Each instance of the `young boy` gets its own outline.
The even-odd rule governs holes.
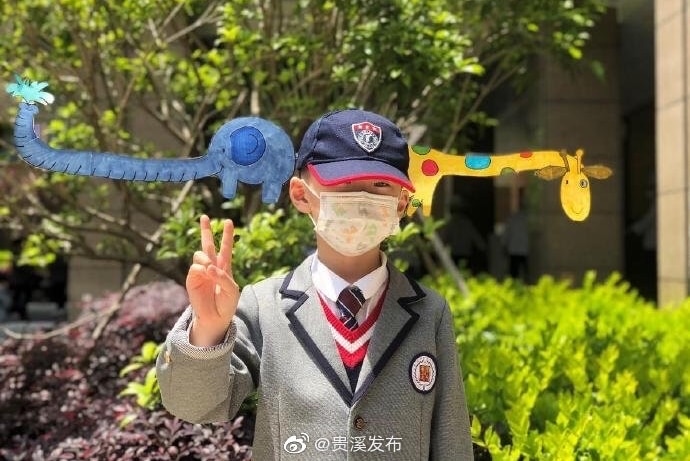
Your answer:
[[[226,220],[218,254],[215,247],[208,217],[200,217],[202,251],[195,252],[186,283],[191,304],[169,334],[156,366],[164,407],[181,418],[193,422],[227,421],[234,416],[245,398],[258,387],[259,399],[253,450],[254,460],[294,459],[313,460],[467,460],[473,458],[468,414],[458,362],[452,318],[448,305],[439,295],[411,280],[390,265],[379,246],[386,237],[396,231],[414,188],[408,177],[408,145],[393,122],[371,112],[349,109],[326,114],[309,127],[295,159],[298,175],[290,180],[289,193],[293,205],[315,222],[317,250],[288,275],[272,277],[240,291],[232,276],[233,225]]]

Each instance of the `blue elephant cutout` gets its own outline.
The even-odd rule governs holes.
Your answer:
[[[76,175],[102,177],[116,180],[182,182],[212,176],[220,178],[223,196],[229,199],[235,197],[238,182],[262,186],[262,200],[265,204],[278,202],[283,184],[293,175],[295,161],[294,147],[287,133],[275,124],[259,117],[242,117],[228,121],[213,135],[206,154],[200,157],[183,159],[143,159],[115,153],[105,153],[52,148],[38,137],[34,128],[34,118],[39,111],[34,102],[52,102],[52,95],[41,90],[47,85],[17,78],[17,82],[7,86],[7,92],[22,99],[15,122],[14,139],[16,148],[21,158],[32,166],[50,171]]]

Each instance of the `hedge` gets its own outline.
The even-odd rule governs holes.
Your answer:
[[[690,301],[661,309],[643,300],[617,274],[597,283],[595,274],[588,274],[579,288],[546,276],[530,287],[508,279],[502,282],[489,278],[468,279],[471,294],[465,298],[446,277],[423,280],[447,297],[454,315],[458,347],[472,420],[472,431],[478,460],[690,460],[690,344]],[[232,422],[221,425],[193,425],[176,419],[163,410],[155,397],[139,392],[123,395],[123,389],[156,391],[146,380],[151,361],[149,340],[159,344],[187,301],[182,288],[170,283],[140,287],[130,294],[118,318],[109,326],[98,344],[92,342],[89,329],[79,328],[67,336],[41,341],[4,340],[0,347],[0,459],[249,459],[253,427],[251,408]],[[105,309],[112,300],[112,296],[90,302],[89,310]],[[149,362],[143,367],[126,365]],[[119,372],[126,368],[131,372],[124,376]]]
[[[454,315],[458,347],[472,419],[473,440],[483,448],[476,458],[500,460],[536,459],[541,460],[690,460],[690,301],[677,306],[660,309],[640,297],[616,274],[597,284],[595,273],[588,273],[578,289],[545,276],[532,286],[526,286],[509,279],[501,283],[489,278],[469,280],[470,297],[462,297],[446,278],[426,281],[447,296]]]

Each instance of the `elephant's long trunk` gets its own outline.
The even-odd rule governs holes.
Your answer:
[[[34,128],[34,115],[39,112],[37,106],[21,103],[15,122],[14,138],[17,151],[23,160],[33,166],[51,171],[76,175],[95,176],[120,180],[163,181],[180,182],[213,175],[219,173],[221,169],[220,163],[207,156],[185,159],[146,159],[111,153],[101,153],[51,148],[36,135]]]

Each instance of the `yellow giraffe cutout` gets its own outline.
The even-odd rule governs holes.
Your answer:
[[[579,148],[574,156],[560,151],[530,151],[507,154],[484,154],[450,155],[428,147],[410,146],[410,162],[408,174],[416,190],[407,213],[411,215],[420,205],[424,215],[428,216],[431,212],[433,196],[436,186],[441,178],[448,175],[482,177],[488,177],[534,170],[537,177],[547,180],[561,178],[560,196],[562,208],[568,217],[575,221],[583,221],[590,214],[591,200],[589,177],[597,179],[605,179],[612,175],[612,169],[602,165],[584,166],[581,161],[585,151]]]

